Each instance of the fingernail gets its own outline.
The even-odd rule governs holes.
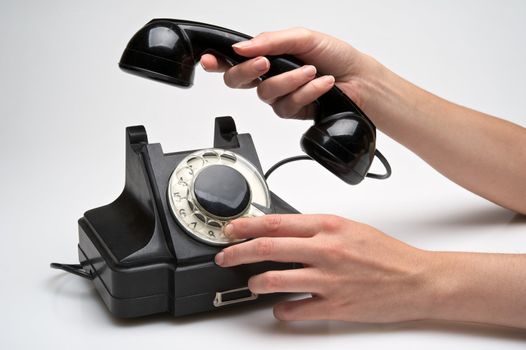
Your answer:
[[[228,238],[232,238],[233,228],[234,230],[233,224],[229,223],[224,227],[223,231],[226,237],[227,236]]]
[[[200,64],[202,68],[206,71],[207,71],[207,69],[203,63],[201,62],[203,61],[199,61]]]
[[[223,264],[224,260],[224,254],[223,252],[219,252],[215,257],[215,259],[214,259],[216,264],[220,266]]]
[[[261,57],[257,59],[256,60],[253,65],[255,69],[259,72],[263,72],[267,70],[268,66],[268,61],[265,57]]]
[[[327,75],[320,78],[323,83],[329,85],[333,85],[335,81],[335,80],[334,76],[330,75]]]
[[[251,40],[248,40],[244,41],[238,42],[232,45],[233,47],[238,48],[244,48],[252,45],[253,44]]]
[[[316,68],[314,66],[310,65],[307,65],[302,67],[302,70],[305,75],[305,76],[310,77],[314,77],[316,73]]]

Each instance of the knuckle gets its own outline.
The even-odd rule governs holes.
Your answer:
[[[263,277],[263,287],[268,291],[276,291],[281,289],[283,285],[283,279],[281,275],[277,273],[273,272],[267,272]]]
[[[297,94],[291,94],[289,98],[289,105],[291,110],[294,109],[294,115],[297,111],[297,110],[305,105],[303,96],[299,95],[301,94],[295,93]]]
[[[309,38],[311,37],[313,33],[312,30],[309,29],[305,27],[299,26],[298,27],[294,27],[293,29],[296,33],[299,38]]]
[[[296,108],[295,110],[294,106],[289,103],[290,99],[291,98],[288,98],[286,103],[285,100],[280,100],[280,102],[273,105],[274,110],[276,114],[282,118],[289,118],[293,117],[296,113]]]
[[[272,255],[274,248],[274,241],[269,238],[265,237],[263,238],[259,238],[255,240],[256,244],[255,248],[256,252],[257,257],[268,257]]]
[[[262,31],[264,32],[261,32],[257,35],[255,37],[258,41],[265,42],[268,38],[271,33],[267,31]]]
[[[260,293],[274,292],[280,290],[283,285],[282,277],[278,274],[273,271],[269,271],[260,275],[253,279],[249,280],[249,287],[251,290],[255,290]]]
[[[341,217],[336,215],[326,215],[324,219],[323,220],[323,224],[322,224],[324,231],[336,231],[340,229],[343,225],[345,220]]]
[[[324,317],[327,319],[337,320],[338,319],[344,319],[348,321],[355,322],[359,321],[363,315],[361,310],[358,308],[354,298],[345,301],[338,298],[331,298],[327,303],[327,307],[323,309]],[[342,312],[343,309],[346,312]]]
[[[313,254],[319,257],[319,263],[327,268],[322,270],[324,278],[331,280],[338,279],[337,272],[333,271],[333,267],[341,265],[344,262],[351,263],[355,257],[348,247],[339,240],[318,240],[317,245],[313,250]]]
[[[271,215],[267,215],[263,217],[263,223],[264,227],[267,232],[275,232],[279,230],[281,226],[281,219],[282,219],[280,215],[272,214]]]
[[[257,92],[258,98],[264,102],[269,103],[269,102],[271,99],[271,89],[269,89],[267,85],[263,83],[261,83],[257,88]]]
[[[236,261],[238,254],[237,249],[239,249],[235,246],[233,246],[223,250],[224,256],[224,263],[229,265],[237,263],[236,262]]]
[[[344,249],[343,249],[341,244],[325,244],[321,249],[321,255],[326,257],[330,261],[334,260],[337,261],[341,261],[344,257]]]
[[[233,81],[231,71],[228,71],[223,74],[223,80],[226,86],[230,87],[231,88],[235,88],[236,86]]]
[[[291,29],[294,31],[295,36],[299,42],[308,43],[312,42],[314,36],[314,32],[311,30],[307,28],[303,27],[296,27]]]

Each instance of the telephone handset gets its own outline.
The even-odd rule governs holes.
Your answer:
[[[193,84],[194,68],[203,53],[213,53],[236,65],[248,59],[237,54],[232,48],[232,44],[250,39],[248,35],[214,25],[184,20],[168,19],[154,19],[148,23],[135,34],[129,42],[118,64],[124,71],[180,87],[189,87]],[[374,125],[369,119],[351,99],[335,86],[317,100],[319,111],[314,124],[302,136],[301,147],[308,155],[347,183],[354,185],[360,183],[365,176],[382,179],[389,177],[391,169],[387,161],[375,148],[376,130]],[[301,67],[302,63],[292,56],[269,56],[270,70],[261,78],[263,79]],[[387,171],[385,175],[367,174],[375,155],[380,159]]]

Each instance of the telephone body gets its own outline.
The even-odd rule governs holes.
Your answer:
[[[215,119],[215,131],[213,147],[200,150],[164,153],[159,143],[149,143],[145,129],[141,126],[128,127],[126,131],[126,177],[124,191],[113,203],[87,211],[79,221],[79,259],[83,270],[90,274],[98,292],[111,312],[120,317],[134,317],[166,312],[179,316],[221,308],[240,303],[248,303],[270,297],[251,293],[247,287],[248,277],[265,271],[298,268],[299,264],[266,262],[222,269],[213,262],[214,256],[226,245],[233,243],[221,236],[221,224],[217,214],[221,208],[202,207],[197,198],[194,212],[189,210],[184,214],[191,219],[186,222],[176,216],[174,212],[182,209],[169,202],[175,197],[173,185],[187,181],[189,190],[195,190],[196,179],[189,179],[187,167],[181,167],[181,163],[204,162],[196,178],[204,176],[221,182],[216,173],[208,174],[203,171],[216,167],[225,167],[228,182],[232,178],[228,164],[242,160],[256,173],[245,174],[242,169],[238,172],[247,178],[262,176],[262,169],[251,136],[247,134],[238,134],[232,117],[220,117]],[[268,201],[260,199],[255,203],[227,208],[238,212],[235,216],[263,215],[267,213],[297,213],[297,211],[272,192],[268,190]],[[179,191],[180,199],[196,195]],[[251,182],[248,191],[258,190]],[[199,236],[209,234],[208,242]],[[191,233],[197,227],[201,227],[200,232]]]

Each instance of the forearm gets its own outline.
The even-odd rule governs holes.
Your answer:
[[[526,129],[517,125],[449,102],[413,85],[382,66],[377,64],[364,85],[365,95],[362,106],[367,115],[372,119],[379,129],[411,150],[448,178],[471,191],[498,204],[526,215],[526,147]]]
[[[428,282],[429,313],[428,317],[434,319],[474,322],[501,325],[522,328],[526,328],[526,255],[509,254],[459,253],[431,252],[429,262],[429,269],[427,273]]]

